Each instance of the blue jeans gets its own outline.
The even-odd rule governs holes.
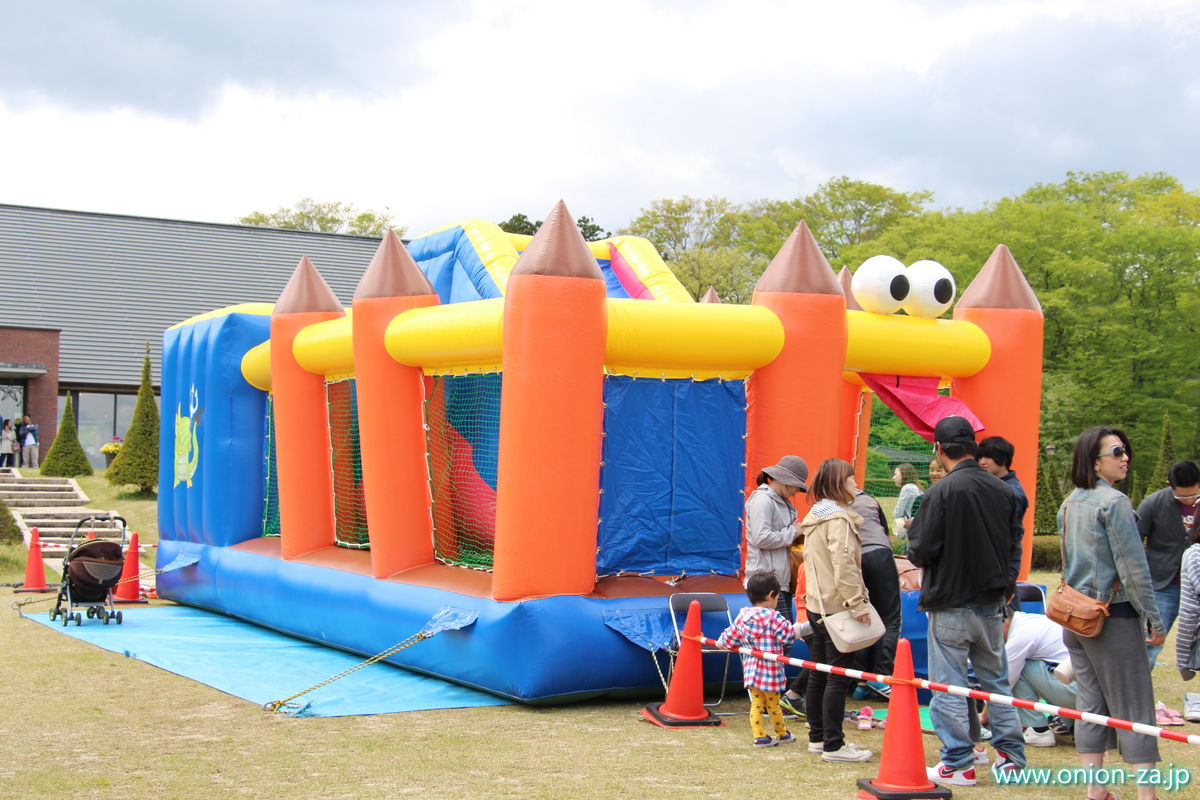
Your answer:
[[[1180,601],[1180,594],[1181,584],[1174,583],[1161,590],[1154,590],[1155,599],[1161,616],[1165,632],[1169,633],[1174,622],[1178,616]],[[1153,670],[1158,656],[1164,645],[1154,646],[1147,644],[1149,663],[1150,669]]]
[[[1074,709],[1077,705],[1075,685],[1064,685],[1050,670],[1047,661],[1034,659],[1026,662],[1021,674],[1013,687],[1012,696],[1037,702],[1042,700],[1050,704]],[[1036,727],[1049,725],[1045,713],[1024,709],[1018,709],[1018,716],[1023,726]]]
[[[1002,628],[1001,604],[981,606],[967,606],[929,611],[928,659],[930,680],[966,687],[968,663],[972,666],[981,690],[1006,695],[1010,693]],[[942,692],[934,692],[930,705],[931,717],[936,731],[943,745],[940,751],[941,762],[949,768],[962,769],[973,765],[973,745],[968,729],[968,699]],[[1023,768],[1026,763],[1024,744],[1016,708],[998,703],[989,703],[989,721],[994,747]]]

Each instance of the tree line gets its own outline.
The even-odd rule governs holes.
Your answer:
[[[852,271],[870,255],[889,254],[908,264],[925,257],[940,261],[953,273],[960,289],[967,287],[998,242],[1008,245],[1042,304],[1046,320],[1041,440],[1067,453],[1077,432],[1097,423],[1124,427],[1145,457],[1136,459],[1132,469],[1143,485],[1149,482],[1161,449],[1164,413],[1172,419],[1173,448],[1181,458],[1195,458],[1200,446],[1200,353],[1196,328],[1200,323],[1200,195],[1165,173],[1069,172],[1062,182],[1035,185],[1021,194],[988,203],[978,210],[934,209],[932,191],[905,192],[844,176],[830,180],[810,194],[787,200],[765,199],[739,205],[722,197],[657,199],[646,206],[618,233],[642,236],[652,241],[686,288],[698,299],[711,285],[725,302],[749,303],[756,281],[799,220],[805,220],[835,271],[846,265]],[[498,224],[510,232],[535,233],[539,223],[519,213]],[[588,241],[610,234],[587,216],[577,221]],[[385,213],[367,211],[388,228],[395,228]]]

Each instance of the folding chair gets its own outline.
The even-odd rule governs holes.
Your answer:
[[[692,601],[699,601],[701,614],[707,613],[723,613],[725,618],[723,627],[731,626],[733,622],[727,598],[723,595],[715,593],[693,593],[682,592],[669,595],[668,602],[677,650],[681,643],[681,633],[678,616],[682,614],[685,618]],[[725,658],[724,670],[721,685],[720,695],[715,703],[705,703],[706,708],[720,705],[724,699],[728,678],[730,662],[733,655],[730,651],[702,646],[701,654],[723,654]]]
[[[1036,584],[1020,582],[1017,586],[1017,601],[1021,611],[1029,613],[1045,613],[1046,603],[1046,595],[1044,586]]]

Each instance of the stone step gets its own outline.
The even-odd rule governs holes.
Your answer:
[[[0,487],[9,486],[34,485],[40,484],[53,485],[72,485],[73,481],[69,478],[48,477],[44,476],[30,477],[20,477],[5,473],[0,470]]]
[[[24,498],[18,498],[9,500],[5,500],[6,505],[13,508],[68,507],[74,507],[79,505],[80,499],[74,496],[65,496],[60,498],[48,497]]]
[[[66,497],[71,498],[78,498],[77,493],[70,487],[65,487],[61,490],[49,490],[45,489],[13,491],[0,491],[0,499],[7,503],[11,500],[22,499],[34,499],[40,497],[55,499]]]

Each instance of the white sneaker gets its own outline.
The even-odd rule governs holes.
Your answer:
[[[932,767],[926,769],[928,779],[939,784],[961,786],[973,786],[977,785],[976,771],[973,765],[958,769],[952,769],[940,762]]]
[[[1186,720],[1190,722],[1200,722],[1200,693],[1186,693],[1183,708],[1183,713]]]
[[[1030,746],[1035,747],[1052,747],[1056,746],[1056,738],[1054,732],[1048,729],[1042,732],[1037,732],[1031,727],[1024,729],[1023,738],[1025,743]]]
[[[991,760],[986,747],[974,749],[974,758],[973,763],[976,765],[984,765],[989,764]]]
[[[808,744],[808,753],[824,753],[824,746],[822,741],[814,742],[810,741]]]
[[[830,762],[864,762],[868,760],[872,757],[873,753],[867,750],[859,750],[856,744],[849,742],[844,742],[843,747],[836,751],[827,751],[822,753],[822,760]]]

